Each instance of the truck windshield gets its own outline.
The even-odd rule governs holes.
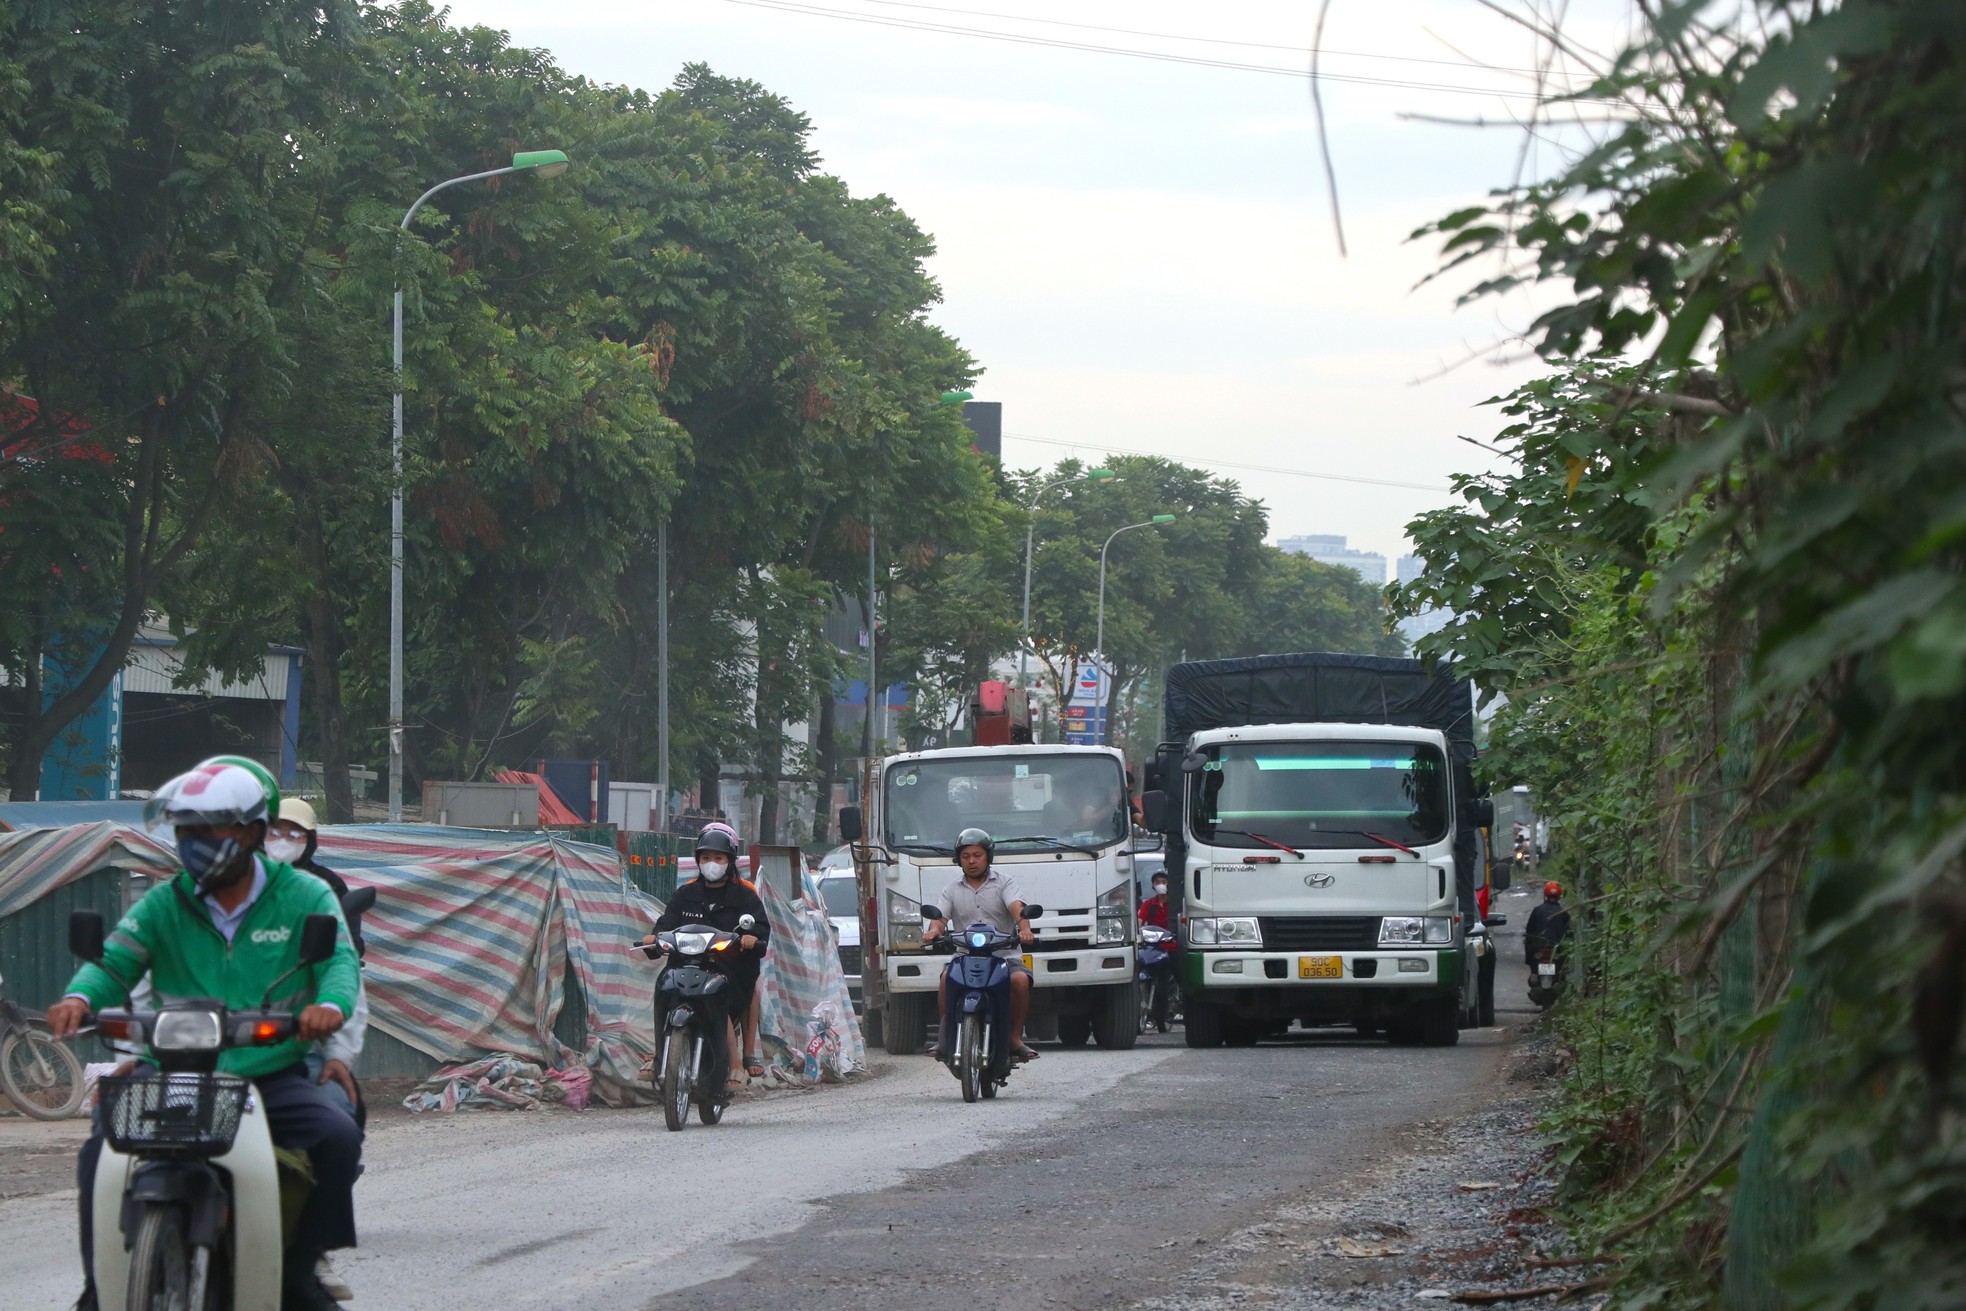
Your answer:
[[[1446,766],[1440,751],[1430,746],[1390,743],[1339,742],[1279,743],[1224,744],[1207,748],[1192,798],[1191,824],[1198,838],[1214,845],[1257,848],[1266,845],[1247,834],[1259,834],[1297,848],[1322,849],[1375,845],[1364,833],[1415,847],[1441,841],[1448,829]]]
[[[1057,843],[1097,847],[1121,841],[1129,832],[1122,771],[1115,758],[1091,755],[1023,755],[995,758],[959,758],[911,762],[887,770],[885,784],[885,832],[889,847],[953,853],[954,838],[966,827],[981,827],[991,834],[999,848],[1054,849]]]

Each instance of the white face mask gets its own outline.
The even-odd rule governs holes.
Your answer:
[[[306,841],[275,837],[269,837],[264,844],[264,852],[269,859],[276,862],[289,864],[302,857],[306,848]]]
[[[726,861],[719,859],[703,859],[698,862],[698,872],[703,879],[711,883],[721,882],[725,877],[728,870],[728,865]]]
[[[1167,888],[1167,884],[1163,882],[1156,882],[1151,886],[1155,895],[1165,895]]]

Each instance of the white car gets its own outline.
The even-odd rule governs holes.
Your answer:
[[[817,880],[827,914],[836,934],[842,968],[850,995],[857,1010],[862,1004],[862,968],[861,925],[856,878],[849,861],[844,871],[828,866],[834,852],[822,863]]]

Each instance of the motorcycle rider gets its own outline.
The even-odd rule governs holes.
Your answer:
[[[697,839],[695,854],[697,878],[679,887],[642,943],[656,945],[658,934],[691,925],[701,925],[736,934],[741,917],[751,915],[754,927],[738,936],[738,954],[721,963],[729,982],[721,992],[725,1017],[740,1034],[748,1016],[769,939],[769,927],[763,902],[753,886],[736,875],[737,845],[726,825],[709,825]],[[705,1063],[713,1070],[730,1069],[729,1034],[722,1025],[712,1025],[713,1042]]]
[[[1170,927],[1170,914],[1167,897],[1168,879],[1164,872],[1156,872],[1151,878],[1152,896],[1142,901],[1137,913],[1139,923],[1143,926],[1153,926],[1167,931]]]
[[[306,1059],[307,1074],[365,1131],[367,1108],[351,1068],[364,1047],[370,1012],[364,983],[358,982],[355,1010],[344,1026],[310,1051]],[[267,856],[322,879],[334,890],[338,901],[345,903],[350,888],[335,871],[314,859],[318,844],[318,821],[312,806],[301,797],[282,798],[277,817],[270,826],[264,849]],[[324,1253],[316,1268],[324,1288],[339,1301],[351,1301],[355,1294]],[[359,916],[343,914],[358,959],[366,957]]]
[[[86,963],[75,975],[65,996],[47,1014],[56,1038],[71,1036],[100,1007],[122,1004],[146,973],[160,998],[213,997],[230,1007],[251,1008],[298,961],[304,920],[310,914],[341,916],[337,899],[325,883],[266,857],[261,849],[279,797],[269,774],[214,759],[167,783],[151,804],[174,831],[181,867],[175,876],[152,887],[108,937],[101,966]],[[229,1049],[219,1059],[219,1069],[254,1082],[275,1144],[308,1152],[316,1178],[284,1262],[283,1305],[303,1311],[335,1311],[337,1305],[315,1273],[321,1254],[356,1244],[352,1186],[360,1168],[361,1130],[305,1073],[305,1048],[339,1030],[355,1006],[359,970],[354,949],[343,932],[330,959],[289,979],[288,1007],[302,997],[295,1038],[278,1046]],[[81,1247],[86,1283],[76,1311],[93,1311],[97,1304],[93,1281],[92,1193],[103,1140],[100,1121],[78,1155]]]
[[[1567,934],[1570,924],[1569,914],[1560,901],[1564,890],[1558,881],[1548,881],[1544,888],[1544,900],[1531,911],[1525,930],[1525,947],[1526,963],[1532,966],[1538,963],[1540,949],[1546,947],[1554,950]]]
[[[1159,1033],[1168,1033],[1168,1013],[1173,987],[1171,958],[1154,969],[1154,976],[1147,985],[1152,989],[1149,1019]],[[1155,872],[1151,880],[1153,895],[1141,903],[1137,914],[1140,925],[1170,931],[1170,912],[1167,896],[1168,878],[1165,872]]]
[[[931,919],[924,933],[924,944],[940,938],[951,921],[962,927],[982,921],[1004,935],[1014,934],[1021,944],[1029,946],[1035,939],[1024,913],[1025,902],[1011,876],[993,867],[994,840],[985,829],[970,827],[958,834],[955,857],[962,874],[945,887],[936,905],[945,918]],[[1011,965],[1010,1044],[1014,1059],[1020,1063],[1036,1059],[1038,1054],[1024,1044],[1024,1026],[1029,1004],[1032,977],[1013,948],[1002,948],[996,953]],[[951,1033],[948,1021],[948,992],[946,973],[941,993],[941,1042]],[[939,1060],[943,1051],[939,1044],[929,1054]]]

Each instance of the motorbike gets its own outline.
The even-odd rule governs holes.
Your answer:
[[[947,1011],[940,1040],[943,1061],[960,1082],[965,1103],[994,1098],[1013,1070],[1009,1013],[1011,993],[1011,963],[994,953],[1017,944],[1017,938],[980,922],[958,932],[945,932],[929,948],[956,954],[945,971],[942,990]],[[939,907],[925,904],[920,910],[925,919],[945,919]],[[1026,905],[1022,914],[1027,921],[1041,917],[1042,906]]]
[[[1168,1032],[1168,1022],[1175,1003],[1174,955],[1177,937],[1169,931],[1152,924],[1141,927],[1138,955],[1138,973],[1140,1006],[1138,1032],[1145,1035],[1151,1025],[1163,1033]]]
[[[86,1091],[82,1062],[67,1045],[54,1039],[47,1031],[45,1013],[24,1008],[4,997],[0,997],[0,1093],[26,1116],[42,1120],[60,1120],[75,1114]]]
[[[729,1022],[720,995],[730,982],[721,962],[735,958],[740,937],[757,926],[749,914],[742,916],[734,933],[703,926],[680,928],[658,934],[655,947],[673,958],[657,984],[657,1028],[662,1037],[654,1082],[660,1091],[667,1130],[678,1131],[685,1127],[692,1104],[705,1126],[718,1125],[730,1098],[725,1087],[727,1062],[725,1027]],[[659,954],[645,946],[645,954]]]
[[[1528,988],[1528,998],[1542,1010],[1549,1010],[1561,996],[1567,981],[1564,955],[1557,946],[1543,945],[1533,949]]]
[[[104,1010],[96,1018],[96,1029],[105,1039],[148,1046],[156,1067],[98,1080],[99,1111],[105,1140],[95,1175],[93,1280],[101,1311],[278,1311],[282,1301],[284,1244],[281,1181],[267,1118],[250,1081],[217,1071],[222,1052],[239,1047],[278,1045],[294,1036],[299,1022],[293,1012],[268,1008],[274,992],[297,972],[331,958],[340,924],[334,915],[306,916],[297,965],[273,984],[258,1009],[231,1009],[210,1000],[174,1001],[155,1010]],[[96,912],[76,911],[70,918],[70,948],[80,958],[102,966],[104,926]]]

